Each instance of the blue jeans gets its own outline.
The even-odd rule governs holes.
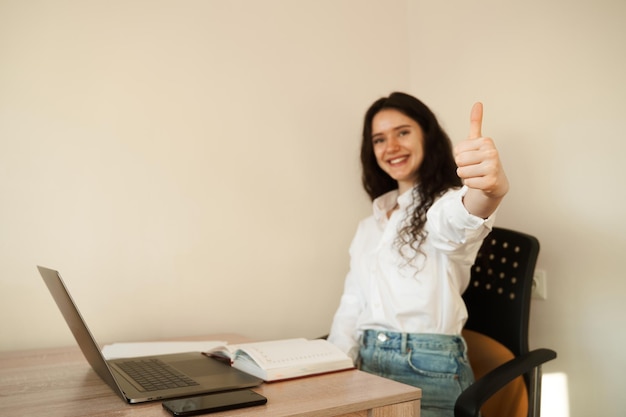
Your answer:
[[[455,401],[462,391],[474,381],[473,373],[469,364],[465,342],[462,337],[434,334],[411,334],[371,330],[366,330],[363,336],[360,349],[359,368],[364,371],[418,387],[422,389],[421,417],[453,417]]]

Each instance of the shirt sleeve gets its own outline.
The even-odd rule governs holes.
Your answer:
[[[495,213],[488,218],[484,219],[469,213],[463,204],[463,198],[467,192],[468,188],[464,185],[462,188],[453,190],[446,193],[432,205],[427,214],[427,225],[430,239],[435,246],[442,250],[451,251],[456,249],[468,243],[482,241],[492,228],[495,218]]]
[[[328,338],[329,341],[337,346],[356,362],[359,353],[360,341],[361,336],[357,330],[357,322],[363,308],[364,300],[352,265],[351,269],[346,277],[344,285],[344,291],[341,298],[340,303],[333,320]],[[358,239],[359,231],[357,233],[350,248],[351,262],[352,264],[353,254],[354,242]]]
[[[335,314],[328,339],[329,341],[337,346],[356,362],[359,352],[360,340],[360,336],[356,330],[357,326],[358,313],[360,310],[360,302],[354,294],[344,293],[341,298],[340,304]]]

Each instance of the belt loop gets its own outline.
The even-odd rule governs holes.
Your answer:
[[[407,341],[408,337],[407,333],[402,333],[401,350],[402,354],[406,354],[407,352]]]

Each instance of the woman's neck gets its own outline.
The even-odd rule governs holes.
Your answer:
[[[398,181],[398,194],[401,195],[405,193],[407,191],[413,188],[417,183],[416,181]]]

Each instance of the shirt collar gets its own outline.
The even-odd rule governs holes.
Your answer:
[[[398,204],[400,210],[405,210],[413,202],[413,189],[410,189],[400,195],[397,189],[395,189],[384,194],[376,198],[373,202],[373,212],[375,220],[378,222],[387,220],[387,212],[393,209]]]

